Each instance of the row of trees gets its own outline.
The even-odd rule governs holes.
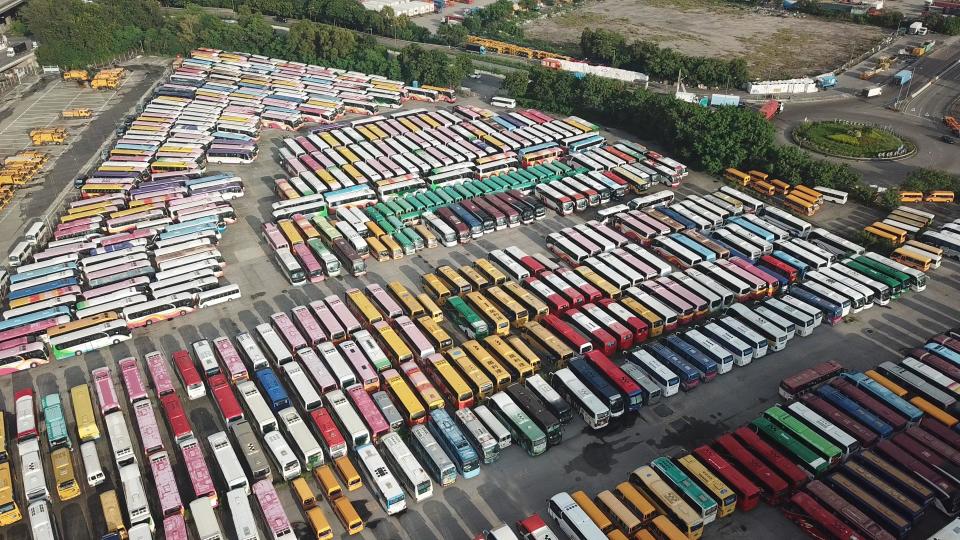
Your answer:
[[[807,182],[849,191],[862,200],[872,199],[874,194],[862,184],[861,176],[848,166],[814,158],[807,152],[796,147],[774,144],[774,127],[755,111],[746,108],[726,107],[711,109],[677,100],[670,95],[652,93],[623,82],[589,76],[579,79],[568,73],[535,67],[528,72],[512,72],[505,78],[502,89],[511,96],[530,105],[563,114],[577,114],[626,131],[640,139],[655,141],[680,160],[712,174],[717,174],[727,167],[764,170],[790,183]]]
[[[101,0],[97,3],[86,3],[79,0],[31,0],[24,9],[24,22],[40,44],[37,54],[41,63],[72,67],[83,67],[92,63],[101,62],[141,46],[145,52],[164,55],[186,54],[196,47],[206,47],[242,51],[357,71],[426,84],[456,87],[473,69],[470,58],[464,54],[453,59],[441,51],[426,51],[418,45],[410,45],[398,55],[392,55],[372,37],[342,28],[306,21],[298,21],[286,32],[276,32],[264,18],[242,6],[236,24],[228,23],[195,7],[173,16],[162,16],[155,0]]]
[[[851,22],[859,24],[864,24],[882,27],[882,28],[897,29],[904,25],[905,16],[900,11],[884,9],[877,13],[873,14],[859,14],[855,15],[848,13],[839,12],[826,9],[816,0],[800,0],[797,4],[797,10],[806,13],[821,17]]]
[[[924,15],[921,20],[931,31],[947,35],[956,35],[960,34],[960,17],[956,16],[946,16],[942,14],[930,12]]]

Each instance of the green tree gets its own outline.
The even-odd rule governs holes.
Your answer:
[[[508,96],[515,98],[524,98],[527,93],[527,88],[529,81],[529,72],[521,70],[515,70],[507,73],[501,84],[501,90]]]
[[[466,40],[469,33],[466,27],[461,24],[454,24],[444,23],[439,26],[435,36],[437,43],[458,47],[462,45]]]
[[[939,190],[960,191],[960,176],[940,170],[922,168],[912,171],[901,186],[901,190],[908,191],[925,191]]]

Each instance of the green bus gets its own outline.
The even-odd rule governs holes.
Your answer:
[[[543,454],[548,448],[546,435],[521,409],[506,392],[497,392],[490,397],[489,402],[491,411],[508,429],[514,442],[518,443],[530,456],[537,456]]]
[[[388,218],[392,216],[400,216],[403,212],[403,208],[394,200],[389,200],[384,203],[389,211],[384,213],[384,216]]]
[[[750,426],[757,432],[769,440],[774,441],[791,455],[813,476],[827,470],[828,462],[787,432],[779,428],[764,417],[759,417],[750,422]]]
[[[773,406],[764,411],[763,415],[777,426],[785,430],[811,448],[822,457],[828,461],[828,466],[832,466],[840,462],[843,455],[842,450],[822,436],[808,427],[800,420],[778,406]]]
[[[452,204],[456,202],[452,193],[450,189],[446,187],[439,189],[433,192],[442,199],[445,206]]]
[[[427,206],[416,194],[406,195],[403,200],[413,207],[414,211],[418,216],[427,210]]]
[[[550,177],[553,173],[542,165],[538,165],[524,169],[516,171],[522,174],[530,175],[535,177],[537,183],[544,182],[546,178]]]
[[[857,259],[864,258],[888,267],[892,270],[911,276],[909,282],[911,290],[918,292],[925,290],[927,282],[927,275],[923,272],[917,269],[909,267],[891,259],[868,251]]]
[[[650,465],[699,515],[705,525],[716,520],[718,509],[718,503],[712,498],[692,479],[667,457],[659,457],[651,461]]]
[[[429,207],[431,211],[443,206],[445,205],[444,201],[438,193],[434,191],[425,191],[420,195],[430,201],[430,207]]]
[[[42,397],[40,401],[41,410],[43,414],[47,438],[50,451],[62,447],[71,448],[72,446],[67,427],[59,394],[49,394]]]
[[[316,213],[312,220],[316,226],[320,234],[321,238],[327,246],[331,246],[336,239],[343,237],[342,233],[337,229],[325,218]]]
[[[412,205],[403,198],[391,199],[401,208],[401,212],[395,216],[404,219],[403,216],[411,214],[415,212],[415,210]]]
[[[885,284],[891,288],[891,298],[895,299],[901,296],[905,283],[898,280],[888,275],[866,266],[854,260],[848,260],[843,262],[844,265],[853,270],[866,276],[875,281]]]
[[[471,181],[469,182],[464,182],[462,185],[465,189],[471,193],[473,197],[482,196],[484,193],[477,181]]]
[[[395,228],[390,223],[388,219],[382,220],[377,222],[377,223],[383,231],[387,234],[391,234],[391,235],[395,232]]]
[[[483,188],[486,193],[495,193],[500,191],[504,188],[497,182],[492,181],[489,179],[484,179],[479,181],[479,183]]]
[[[379,208],[382,203],[378,203],[375,205],[369,206],[364,209],[364,212],[368,218],[372,221],[376,222],[383,217],[381,212]]]
[[[405,236],[407,240],[411,243],[414,251],[418,251],[424,248],[424,242],[422,238],[410,227],[405,227],[398,231],[397,230],[398,234]]]
[[[501,175],[493,176],[486,179],[487,183],[496,187],[496,191],[503,191],[511,188],[509,187],[513,184],[509,181],[512,177],[510,173]]]
[[[844,263],[850,266],[850,263],[856,263],[888,277],[898,282],[901,292],[912,285],[912,278],[907,274],[869,258],[862,256],[848,260]]]
[[[484,320],[458,296],[452,296],[446,300],[444,305],[449,313],[451,319],[469,339],[481,339],[489,336],[489,328]]]
[[[404,232],[405,228],[398,228],[391,236],[400,246],[405,256],[406,255],[410,255],[415,253],[414,245],[412,241],[409,240]]]
[[[449,186],[460,195],[460,200],[468,199],[476,196],[462,184],[458,184],[453,186]]]
[[[397,216],[392,216],[387,218],[387,222],[391,224],[391,225],[395,230],[403,228],[405,226],[402,220]]]

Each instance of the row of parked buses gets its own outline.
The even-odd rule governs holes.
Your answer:
[[[960,259],[960,220],[954,220],[941,226],[939,230],[927,230],[921,233],[920,239],[926,244],[935,246],[943,251],[943,256],[956,260]]]
[[[747,188],[761,196],[775,201],[797,215],[806,216],[812,216],[820,209],[825,201],[835,202],[839,204],[845,204],[848,194],[844,192],[827,188],[812,188],[802,184],[791,185],[781,180],[773,178],[767,173],[755,170],[744,172],[734,168],[729,168],[724,171],[723,176],[725,180],[739,187]]]

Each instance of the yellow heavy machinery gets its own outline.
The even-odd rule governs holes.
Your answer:
[[[63,72],[63,81],[75,81],[82,84],[89,80],[89,73],[85,70],[71,70]]]
[[[66,137],[66,130],[63,128],[38,128],[30,131],[30,137],[33,145],[36,146],[50,144],[64,144]]]
[[[121,81],[125,75],[125,70],[122,68],[112,68],[99,71],[91,81],[91,87],[95,89],[117,89],[119,86]]]
[[[92,116],[92,109],[88,108],[73,108],[65,110],[61,113],[62,118],[88,118]]]
[[[4,189],[9,190],[13,187],[24,185],[31,181],[37,174],[47,159],[47,155],[43,152],[31,151],[22,151],[17,154],[5,158],[3,165],[0,169],[0,199]]]
[[[484,38],[475,36],[468,36],[466,48],[469,50],[479,52],[490,52],[540,60],[546,58],[557,58],[567,60],[573,60],[570,57],[549,52]]]
[[[871,79],[878,74],[890,68],[895,58],[891,56],[883,56],[878,59],[876,67],[862,72],[860,78],[863,80],[867,80]]]

